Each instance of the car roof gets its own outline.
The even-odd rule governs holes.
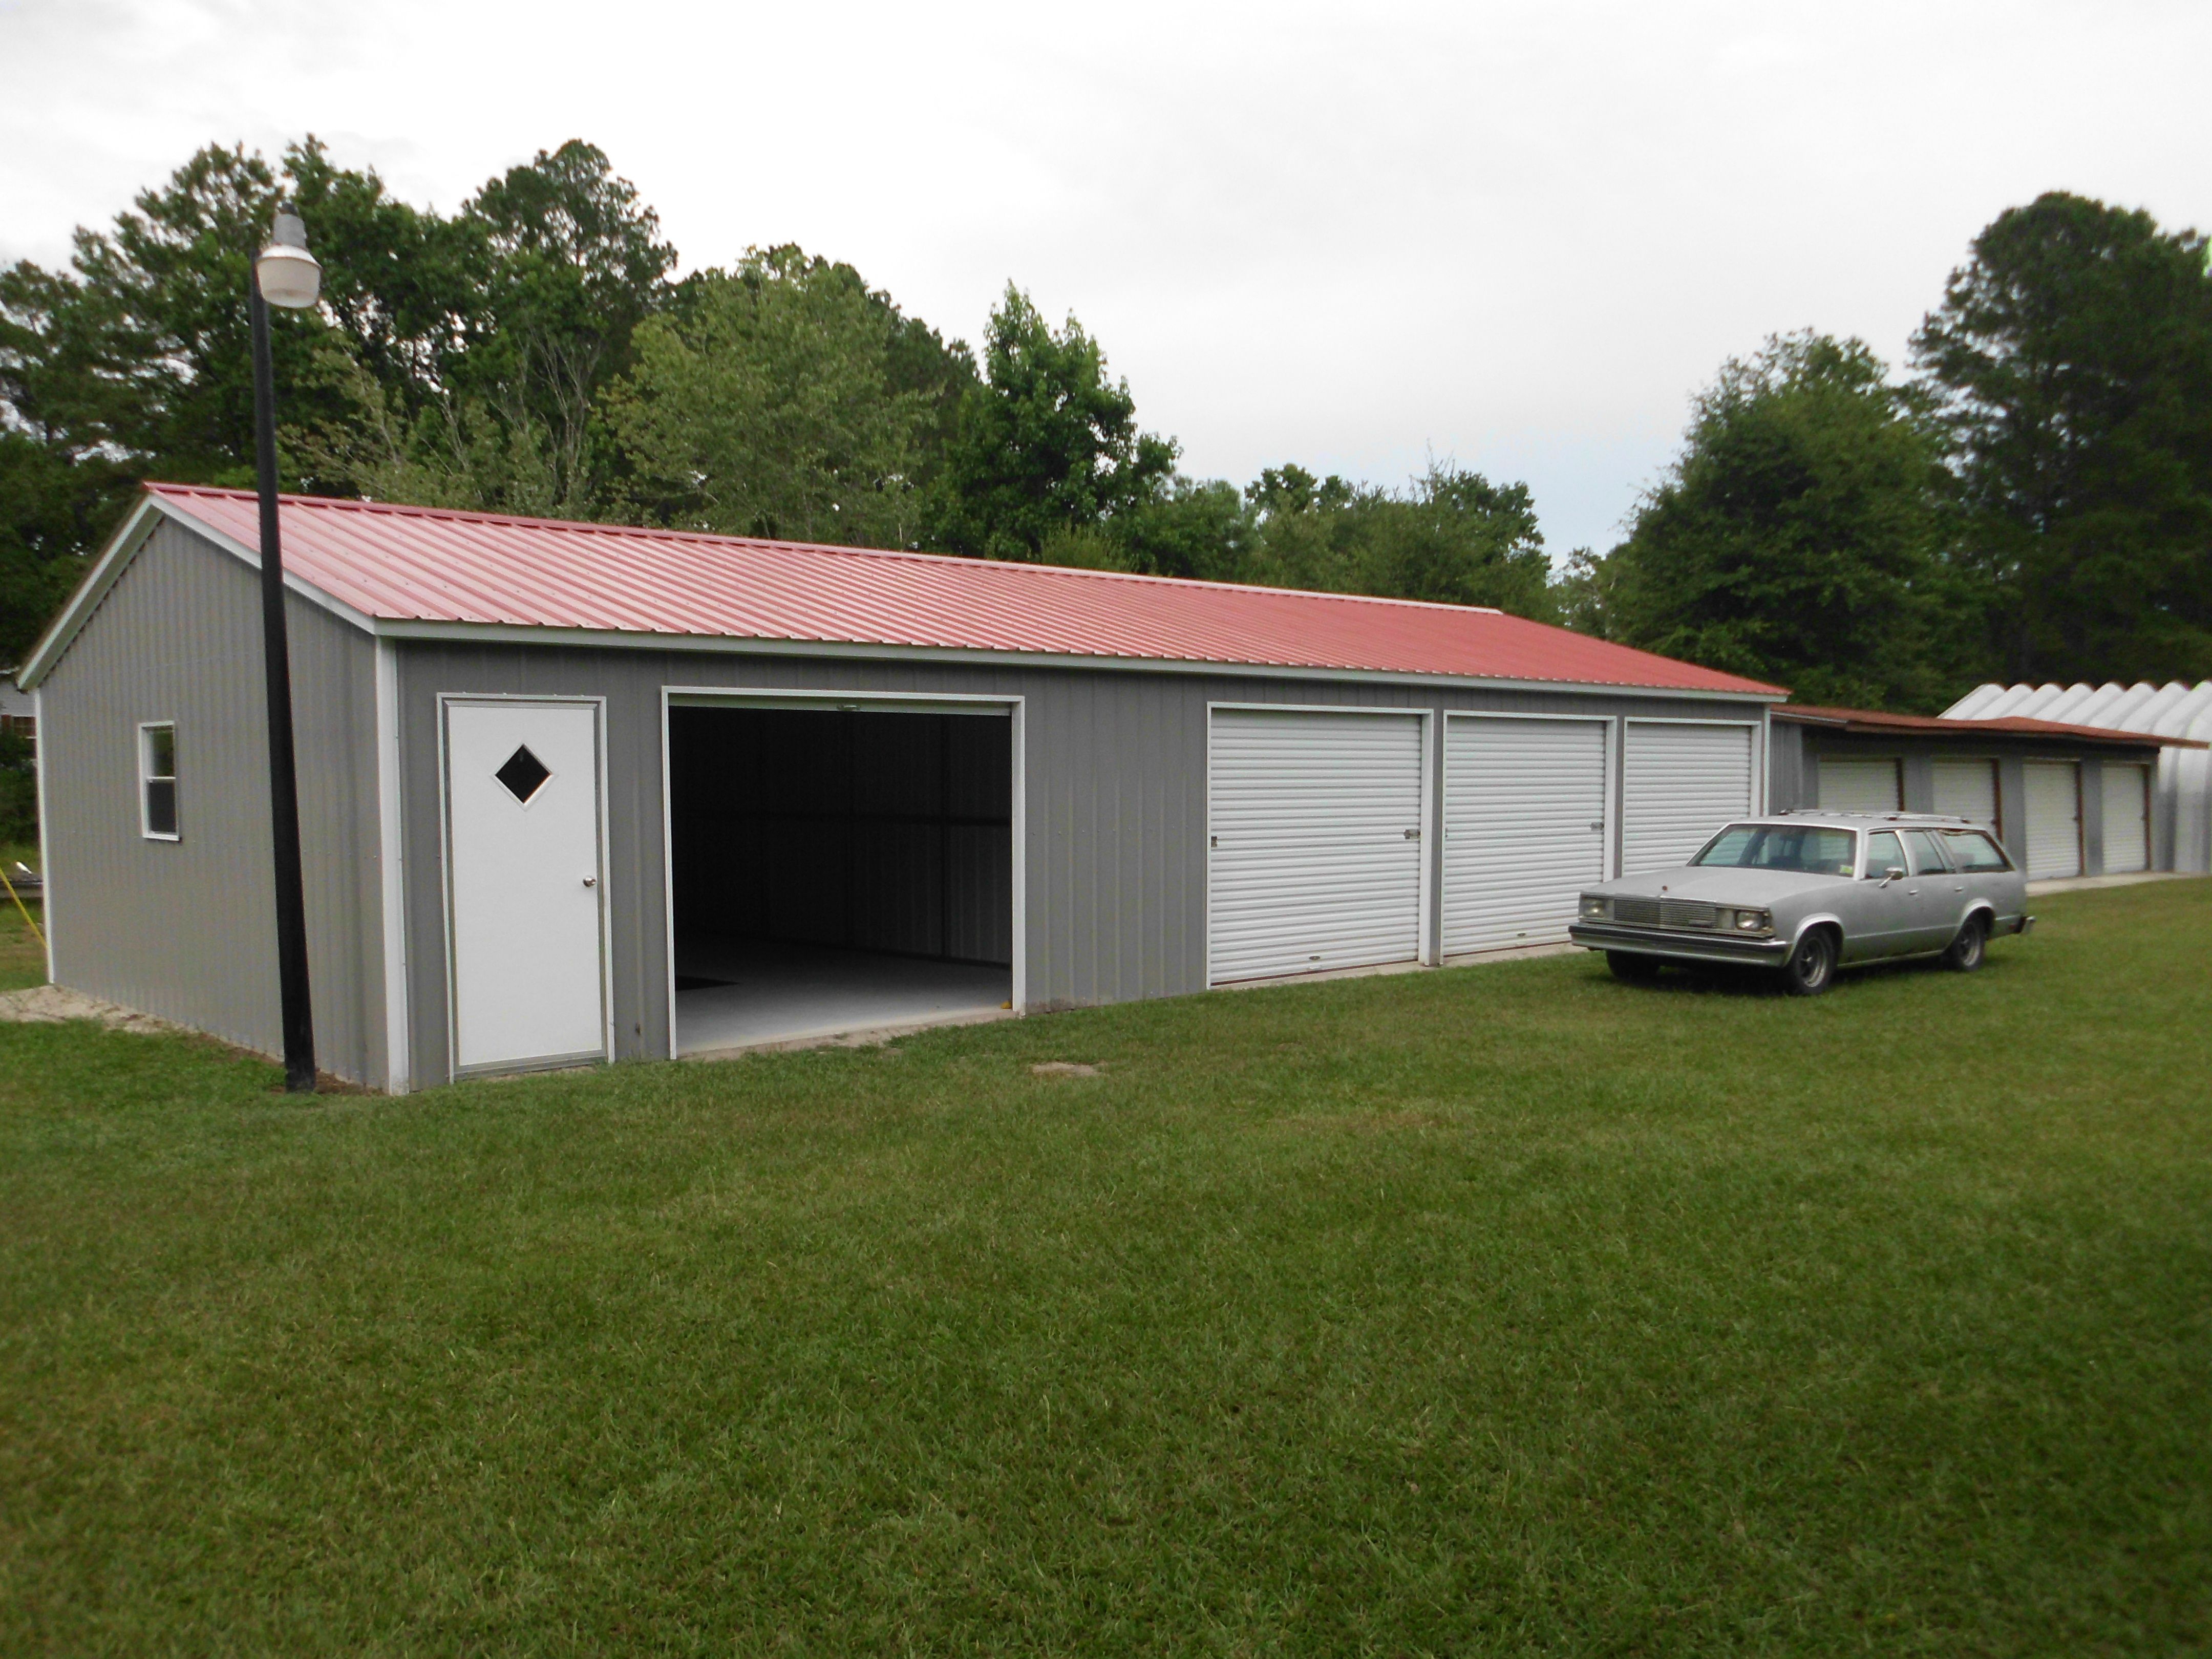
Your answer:
[[[1774,826],[1806,825],[1863,830],[1890,827],[1966,828],[1986,830],[1990,826],[1962,816],[1897,811],[1875,813],[1808,809],[1787,810],[1766,817],[1735,819],[1730,823]]]

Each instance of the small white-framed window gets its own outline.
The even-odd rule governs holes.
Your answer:
[[[143,836],[149,839],[176,841],[180,839],[178,783],[176,729],[174,722],[145,722],[137,727]]]

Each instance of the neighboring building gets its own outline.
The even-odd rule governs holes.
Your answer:
[[[0,669],[0,734],[19,735],[35,742],[36,730],[34,700],[31,694],[18,688],[15,678],[17,670]]]
[[[1973,721],[1792,704],[1774,708],[1770,802],[1774,808],[1954,813],[1991,826],[2032,879],[2173,869],[2172,835],[2161,830],[2153,806],[2161,738],[2153,735],[2011,716]]]
[[[2020,717],[2063,721],[2156,736],[2164,740],[2154,786],[2153,817],[2159,845],[2171,851],[2160,868],[2212,872],[2212,761],[2203,744],[2212,738],[2212,680],[2190,686],[2180,683],[2087,685],[1983,684],[1946,712],[1946,718],[1974,720]]]
[[[700,1052],[817,1030],[1102,1003],[1332,969],[1443,959],[1563,939],[1582,885],[1686,858],[1718,824],[1764,802],[1769,686],[1480,609],[316,500],[287,499],[283,516],[318,1052],[327,1070],[395,1091],[481,1072]],[[52,973],[58,981],[270,1051],[279,1045],[252,496],[154,485],[25,665],[40,716]]]

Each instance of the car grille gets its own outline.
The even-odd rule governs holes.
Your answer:
[[[1614,900],[1614,920],[1633,925],[1713,930],[1718,924],[1717,908],[1707,903],[1671,899],[1623,898]]]

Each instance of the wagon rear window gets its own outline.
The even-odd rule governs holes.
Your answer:
[[[1942,836],[1954,862],[1960,870],[1969,872],[2007,870],[2011,866],[2002,852],[1983,833],[1972,830],[1944,830]]]
[[[1702,866],[1758,868],[1846,877],[1852,873],[1855,856],[1854,832],[1844,830],[1800,825],[1733,825],[1714,838],[1692,862]]]

